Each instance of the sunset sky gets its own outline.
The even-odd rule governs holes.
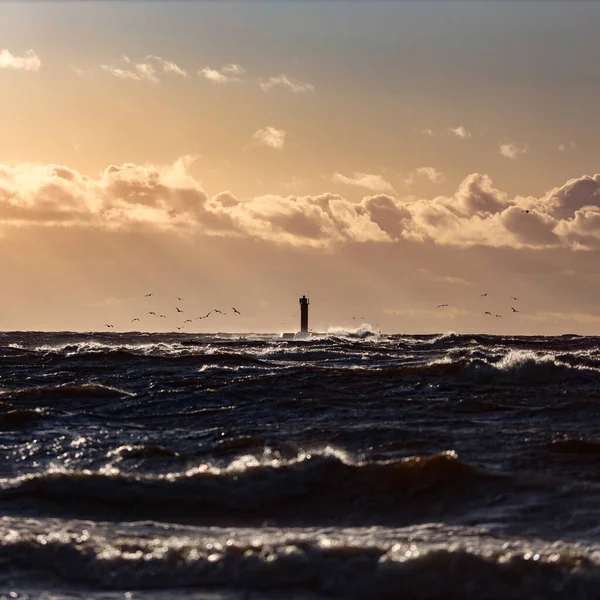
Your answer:
[[[295,331],[299,326],[298,296],[311,294],[310,326],[319,331],[368,323],[389,333],[474,332],[529,334],[600,333],[600,70],[600,3],[585,1],[289,1],[0,2],[0,330],[104,330],[107,322],[119,330],[168,331],[217,307],[228,314],[186,324],[186,331]]]

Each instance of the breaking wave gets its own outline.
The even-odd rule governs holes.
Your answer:
[[[358,513],[374,515],[373,510],[384,518],[398,516],[409,509],[434,513],[451,501],[469,501],[480,486],[485,493],[485,484],[505,479],[478,470],[463,462],[453,452],[389,461],[354,462],[338,450],[327,448],[321,451],[301,453],[292,460],[258,458],[251,455],[242,456],[223,468],[202,464],[182,472],[148,475],[122,473],[116,466],[118,460],[97,471],[86,470],[70,472],[63,469],[0,480],[0,500],[31,499],[80,504],[90,510],[93,506],[112,505],[139,510],[151,510],[169,505],[192,512],[201,507],[215,516],[250,513],[289,516],[295,513],[302,519],[346,513],[349,506]],[[110,455],[120,460],[128,457],[158,455],[176,457],[173,453],[161,447],[137,447],[120,447]]]

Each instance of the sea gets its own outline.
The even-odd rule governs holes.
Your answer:
[[[278,334],[0,333],[0,598],[157,600],[390,599],[399,600],[600,599],[600,339],[586,336],[534,337],[448,334],[432,335],[386,335],[366,325],[301,340],[283,340]]]

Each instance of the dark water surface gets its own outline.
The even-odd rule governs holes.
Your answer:
[[[0,594],[34,598],[153,599],[379,598],[410,599],[600,599],[600,339],[585,337],[506,337],[481,335],[381,336],[365,329],[303,341],[286,341],[267,335],[236,336],[136,334],[4,333],[0,343]]]

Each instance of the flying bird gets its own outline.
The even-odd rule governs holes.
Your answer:
[[[179,301],[184,301],[184,299],[180,297],[174,297]]]
[[[439,304],[441,305],[437,305],[437,307],[448,307],[448,304]]]
[[[514,301],[518,301],[520,299],[516,297],[511,297]]]
[[[179,330],[183,329],[183,325],[182,327],[176,327],[177,330]]]
[[[165,318],[167,317],[163,314],[161,314],[160,313],[159,318]]]
[[[232,308],[234,312],[241,315],[241,314],[236,308],[232,306],[231,308]]]
[[[214,312],[221,314],[223,314],[222,311],[221,311],[217,309],[213,309]]]
[[[149,293],[144,296],[146,297],[150,297],[154,294],[153,293]]]
[[[485,311],[484,314],[489,315],[491,316],[491,312],[487,311]]]
[[[202,316],[196,317],[196,319],[203,319],[207,318],[210,314],[211,311],[209,311],[206,315]]]
[[[137,321],[141,321],[140,320],[139,318],[135,318],[130,321],[132,322]]]
[[[148,314],[156,316],[156,313],[152,311],[149,311]]]
[[[479,295],[481,296],[479,297],[485,297],[489,295],[488,293],[484,293]]]
[[[185,311],[182,311],[179,307],[175,307],[178,313],[182,313]]]
[[[525,209],[520,212],[523,213],[529,214],[530,212],[530,210],[529,209]]]
[[[512,311],[516,313],[516,312],[520,312],[520,311],[511,306]]]
[[[106,324],[104,325],[108,328],[113,328],[115,327],[111,324]]]
[[[184,326],[185,324],[185,323],[189,322],[193,322],[192,321],[191,319],[186,319],[184,322]]]
[[[502,316],[498,314],[496,314],[495,317],[500,318],[502,318]]]

